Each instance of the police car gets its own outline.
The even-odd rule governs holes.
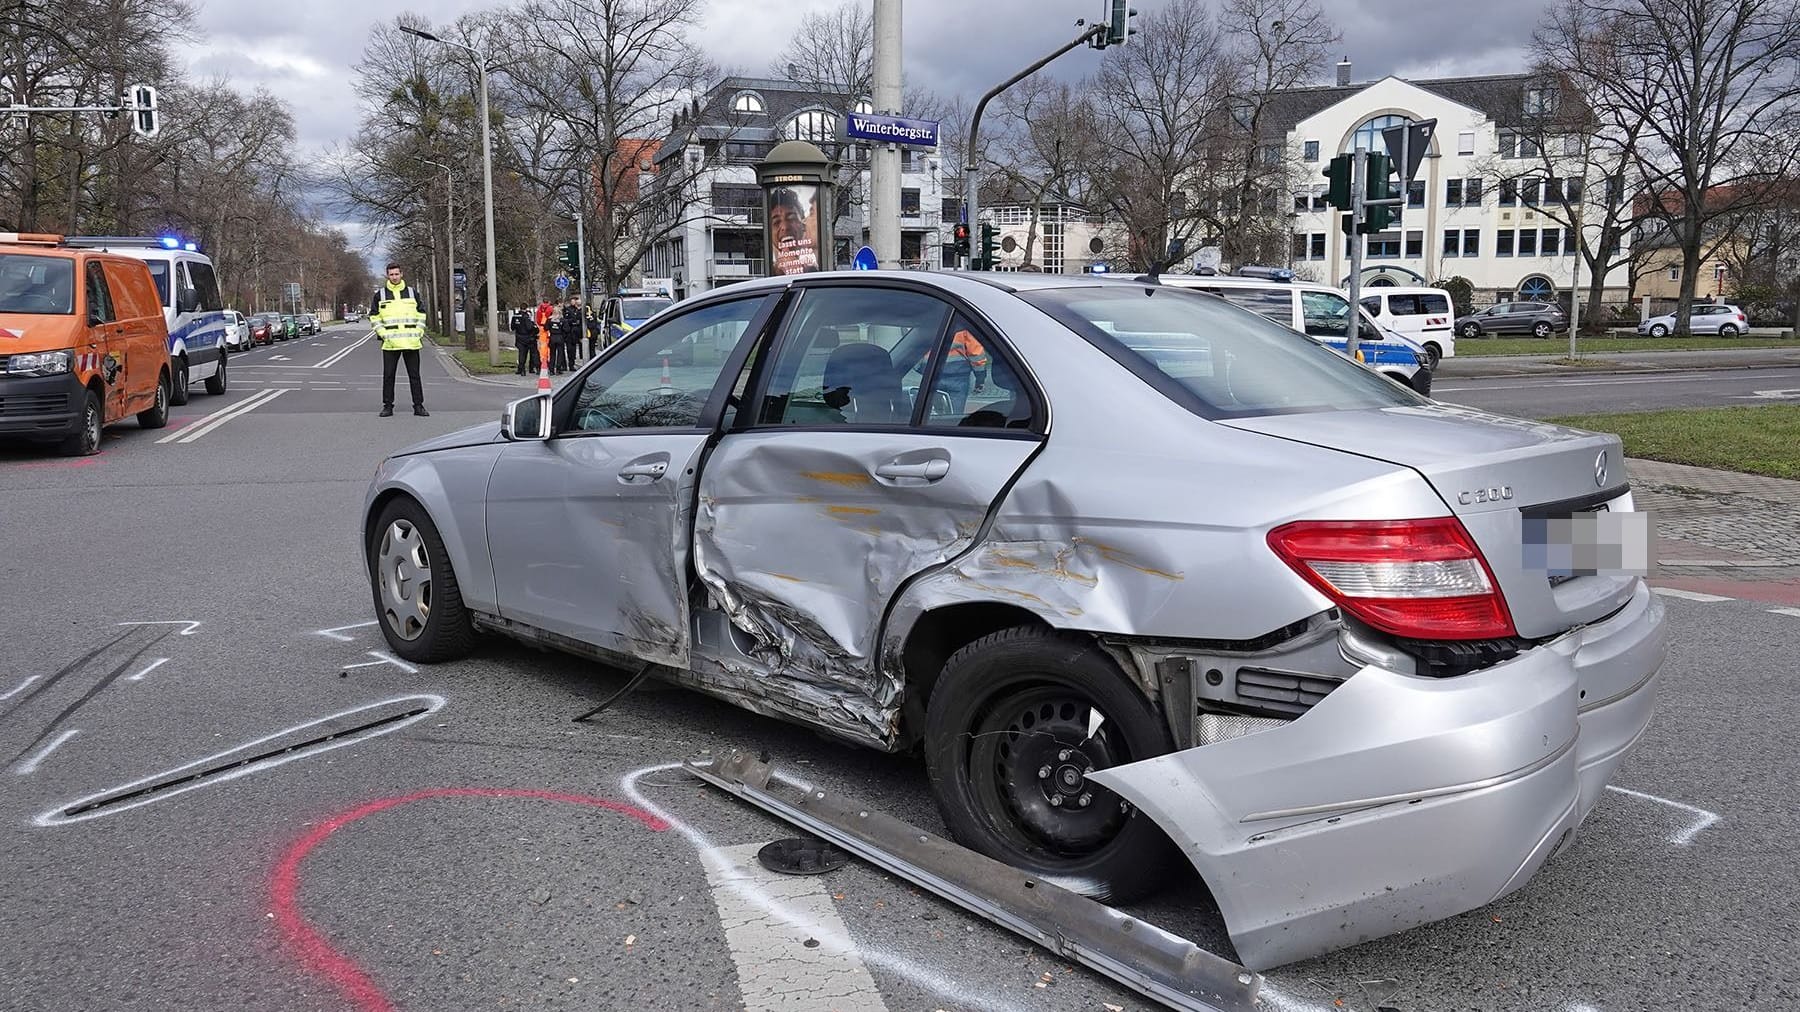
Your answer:
[[[65,239],[68,246],[102,250],[144,261],[149,268],[161,301],[168,332],[172,385],[170,400],[173,405],[184,405],[190,397],[190,382],[201,381],[209,394],[223,395],[228,387],[226,356],[229,323],[211,260],[199,251],[196,243],[170,236],[154,237],[87,236]]]
[[[1165,285],[1204,291],[1296,330],[1342,353],[1347,353],[1350,303],[1344,292],[1321,284],[1293,280],[1291,270],[1246,266],[1235,275],[1161,275],[1159,281]],[[1429,355],[1421,345],[1396,332],[1382,327],[1366,311],[1359,313],[1359,359],[1377,371],[1422,394],[1429,395],[1432,377]]]

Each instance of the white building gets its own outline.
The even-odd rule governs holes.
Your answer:
[[[765,276],[762,199],[754,168],[776,144],[789,139],[808,140],[845,165],[836,197],[840,211],[835,227],[837,265],[846,269],[856,249],[868,242],[869,149],[864,143],[846,144],[843,139],[844,96],[791,81],[737,77],[725,79],[699,99],[698,111],[682,117],[655,156],[659,177],[688,174],[667,171],[684,165],[698,171],[697,203],[688,208],[686,221],[676,232],[653,245],[642,273],[672,279],[677,300],[739,280]],[[945,200],[940,161],[935,150],[902,145],[901,266],[930,269],[952,262],[950,227],[955,220],[957,203]],[[863,99],[855,108],[868,112],[872,107]]]
[[[1381,129],[1411,121],[1437,120],[1435,137],[1417,175],[1400,221],[1383,233],[1366,237],[1364,283],[1417,284],[1461,275],[1473,283],[1477,304],[1514,299],[1549,299],[1565,294],[1576,280],[1584,292],[1590,281],[1585,260],[1577,255],[1563,205],[1585,200],[1588,242],[1596,243],[1603,201],[1626,200],[1622,180],[1581,177],[1583,137],[1552,136],[1547,156],[1535,140],[1563,97],[1554,86],[1530,75],[1407,81],[1391,76],[1372,83],[1349,84],[1349,63],[1342,63],[1337,86],[1297,89],[1275,95],[1268,113],[1290,159],[1298,159],[1306,177],[1318,182],[1294,196],[1292,265],[1298,274],[1333,284],[1344,284],[1349,272],[1349,239],[1338,226],[1339,213],[1325,202],[1325,169],[1333,156],[1363,147],[1385,151]],[[1624,301],[1628,272],[1618,267],[1606,279],[1606,300]]]

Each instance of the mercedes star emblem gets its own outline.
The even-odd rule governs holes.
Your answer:
[[[1597,487],[1604,487],[1608,477],[1608,452],[1603,450],[1597,457],[1595,462],[1594,479]]]

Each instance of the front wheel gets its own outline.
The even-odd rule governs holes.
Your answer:
[[[1734,337],[1738,335],[1739,330],[1734,324],[1723,324],[1719,327],[1718,334],[1722,337]]]
[[[387,505],[378,519],[368,551],[372,590],[381,630],[395,653],[408,660],[431,663],[459,659],[471,652],[475,634],[439,532],[424,509],[414,500],[400,497]]]
[[[1659,338],[1667,336],[1669,332],[1668,328],[1661,324],[1656,324],[1651,327],[1649,332],[1650,336]]]
[[[1542,339],[1550,337],[1552,333],[1552,328],[1549,323],[1541,321],[1533,325],[1532,332],[1533,336]]]
[[[89,388],[84,394],[77,430],[64,439],[58,448],[63,456],[90,456],[99,452],[104,422],[103,406],[99,395]]]
[[[223,395],[228,389],[227,365],[226,356],[221,352],[215,373],[205,381],[206,390],[211,395]]]
[[[145,429],[158,429],[166,426],[169,418],[169,399],[170,381],[166,371],[159,375],[152,407],[141,412],[136,416],[141,427]]]
[[[1091,641],[1038,628],[1022,627],[995,632],[961,649],[948,661],[929,698],[924,743],[932,790],[947,827],[959,842],[1005,863],[1102,900],[1126,901],[1167,886],[1175,849],[1156,823],[1113,793],[1086,780],[1089,773],[1171,752],[1174,746],[1166,725],[1153,705],[1126,678],[1111,658]]]
[[[184,357],[176,361],[174,368],[174,376],[170,401],[172,405],[179,406],[186,405],[190,398],[189,375],[188,361]]]

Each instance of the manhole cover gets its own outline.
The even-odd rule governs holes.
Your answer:
[[[793,875],[818,875],[838,869],[847,863],[849,856],[846,852],[821,840],[806,838],[788,838],[769,843],[758,852],[758,859],[762,866],[777,873]]]

